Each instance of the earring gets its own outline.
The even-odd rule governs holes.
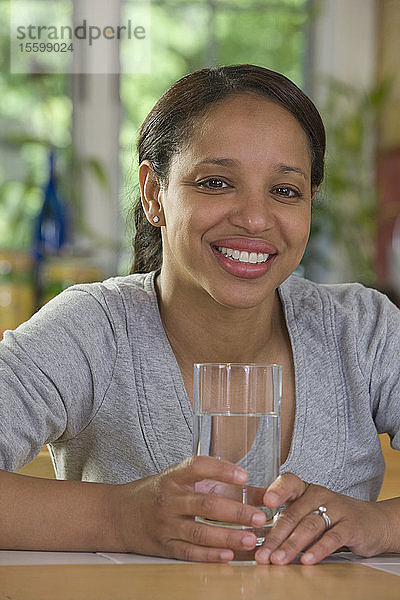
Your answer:
[[[154,216],[153,219],[152,219],[154,223],[158,223],[160,219],[159,218],[158,216]]]

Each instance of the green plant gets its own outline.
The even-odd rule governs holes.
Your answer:
[[[327,85],[327,100],[323,113],[327,134],[326,176],[313,210],[312,229],[312,237],[320,240],[316,246],[311,244],[311,250],[306,256],[304,262],[306,274],[312,262],[328,269],[332,251],[338,252],[343,261],[342,270],[346,278],[360,281],[366,285],[373,286],[376,279],[374,263],[377,220],[377,194],[375,180],[375,134],[377,119],[383,108],[390,86],[389,82],[385,81],[367,91],[361,91],[337,81],[330,80]],[[325,243],[329,250],[318,254],[317,245],[320,251]]]
[[[27,249],[31,246],[34,220],[40,209],[44,199],[43,187],[48,177],[48,157],[51,150],[55,150],[56,156],[56,170],[59,194],[65,201],[70,230],[72,234],[80,233],[94,239],[95,243],[109,246],[108,240],[98,238],[81,216],[81,186],[83,176],[87,174],[93,177],[101,187],[107,188],[109,184],[107,175],[103,166],[99,160],[94,157],[87,157],[83,159],[78,156],[71,145],[64,147],[55,147],[51,140],[28,135],[23,135],[17,131],[4,136],[0,136],[0,144],[9,149],[15,148],[20,156],[24,160],[25,172],[18,178],[0,180],[0,247],[11,249]]]
[[[58,181],[60,190],[67,203],[70,217],[73,221],[71,229],[94,239],[96,244],[109,245],[109,240],[98,239],[81,217],[81,184],[83,175],[89,174],[102,187],[108,187],[108,178],[103,165],[94,157],[84,158],[78,157],[71,144],[72,104],[69,87],[72,78],[64,74],[28,73],[12,73],[10,59],[10,3],[0,0],[0,248],[26,250],[31,247],[33,222],[41,207],[44,198],[43,188],[48,178],[48,157],[51,149],[55,150]]]

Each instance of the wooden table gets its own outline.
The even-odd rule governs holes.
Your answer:
[[[137,564],[107,565],[58,565],[0,566],[0,600],[198,600],[348,600],[400,600],[400,577],[359,564],[323,564],[312,566],[296,564],[285,566],[276,566],[197,564]]]

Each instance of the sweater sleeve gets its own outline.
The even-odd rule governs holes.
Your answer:
[[[379,433],[389,433],[392,447],[400,451],[400,310],[388,300],[386,296],[374,290],[366,290],[362,302],[358,307],[358,316],[360,324],[357,344],[358,364],[369,384],[372,412],[376,426]]]
[[[0,346],[0,468],[14,472],[33,459],[45,443],[73,438],[89,423],[101,404],[111,380],[117,351],[115,329],[106,303],[89,292],[74,288],[70,288],[51,301],[29,320],[13,331],[6,331]]]

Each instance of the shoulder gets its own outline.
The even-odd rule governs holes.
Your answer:
[[[359,283],[325,284],[319,284],[297,276],[291,276],[279,287],[285,303],[289,303],[294,311],[298,312],[302,311],[314,315],[323,309],[325,316],[327,312],[337,318],[358,318],[367,319],[382,316],[389,313],[400,318],[400,310],[392,304],[386,296],[377,290],[366,287]]]
[[[131,312],[143,305],[156,302],[153,280],[155,273],[147,273],[109,278],[101,282],[74,285],[70,287],[48,303],[47,310],[64,310],[70,312],[81,311],[85,313],[102,312],[108,315],[121,316],[127,312]]]
[[[82,337],[87,337],[91,339],[110,334],[114,338],[127,331],[127,321],[132,321],[134,315],[141,312],[141,307],[150,303],[157,303],[153,283],[153,273],[116,277],[100,282],[75,285],[70,287],[51,300],[26,322],[19,326],[16,331],[20,335],[37,335],[38,332],[56,335],[60,332],[68,331]]]
[[[350,357],[354,352],[364,361],[369,357],[372,363],[378,355],[391,356],[400,352],[400,348],[398,332],[400,328],[400,311],[385,295],[374,289],[366,287],[358,283],[349,283],[332,285],[318,284],[305,279],[292,276],[282,284],[280,291],[289,328],[295,328],[304,342],[308,341],[319,346],[323,345],[327,350],[332,344],[340,349],[340,355]]]
[[[128,299],[139,303],[149,301],[153,301],[155,296],[154,287],[154,278],[155,272],[139,274],[125,276],[113,277],[101,282],[74,285],[63,292],[60,296],[66,301],[81,301],[88,300],[89,296],[102,305],[110,305],[121,303]]]

